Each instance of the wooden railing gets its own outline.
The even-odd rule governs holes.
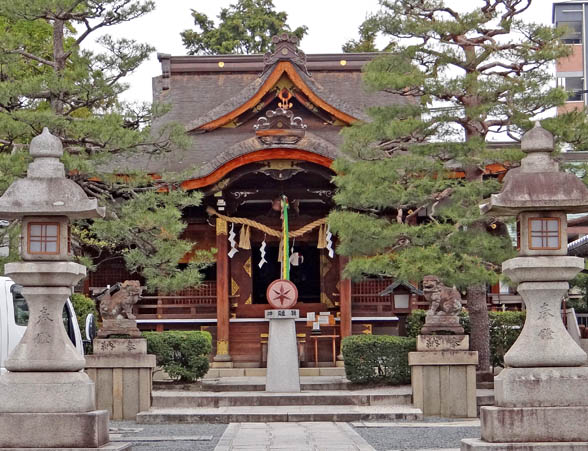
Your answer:
[[[206,281],[200,287],[187,289],[181,291],[170,295],[148,295],[142,296],[141,300],[134,307],[134,312],[138,319],[176,319],[205,318],[216,318],[216,281]]]
[[[369,279],[357,282],[352,282],[351,287],[351,295],[352,307],[354,314],[367,315],[373,314],[379,316],[388,315],[393,313],[393,295],[381,296],[378,294],[393,282],[388,279]]]

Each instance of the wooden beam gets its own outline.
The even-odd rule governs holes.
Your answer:
[[[352,334],[352,319],[351,296],[351,279],[343,279],[343,271],[348,261],[348,257],[339,256],[340,274],[340,328],[341,344],[344,338]],[[342,359],[342,350],[339,356],[340,361]]]
[[[214,358],[213,367],[232,367],[232,360],[229,351],[229,311],[230,307],[229,300],[229,280],[227,228],[227,223],[224,219],[216,218],[216,233],[217,261],[216,272],[217,282],[216,286],[217,292],[217,327],[216,354]]]
[[[308,151],[295,149],[285,149],[275,148],[273,149],[266,149],[253,152],[240,156],[226,163],[207,176],[201,178],[188,180],[182,182],[181,187],[186,190],[196,189],[210,185],[217,182],[232,170],[247,164],[263,161],[272,160],[299,160],[314,163],[329,168],[334,160]]]

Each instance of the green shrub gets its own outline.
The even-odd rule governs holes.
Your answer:
[[[421,329],[425,323],[426,311],[418,309],[414,310],[407,316],[405,325],[406,331],[408,337],[416,338],[420,333]]]
[[[171,378],[183,382],[192,382],[204,376],[207,372],[209,368],[209,355],[212,349],[211,342],[212,338],[209,332],[202,331],[166,331],[162,332],[144,332],[143,335],[147,340],[147,350],[149,354],[156,354],[156,364],[164,369]]]
[[[80,329],[83,340],[88,338],[85,335],[85,321],[88,314],[93,314],[96,322],[98,319],[98,312],[95,304],[93,300],[86,296],[80,293],[75,293],[70,297],[77,319]]]
[[[347,337],[343,341],[342,350],[347,378],[354,383],[372,383],[405,384],[410,383],[410,368],[408,364],[408,353],[416,350],[416,342],[414,338],[380,335],[356,335]]]
[[[499,366],[504,367],[504,355],[514,343],[520,334],[525,321],[526,312],[514,311],[506,311],[504,312],[489,312],[490,342],[490,362],[492,366]]]

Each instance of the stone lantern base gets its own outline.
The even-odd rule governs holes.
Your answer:
[[[588,367],[545,367],[541,368],[508,368],[495,378],[495,406],[481,408],[481,439],[464,439],[461,446],[461,451],[486,450],[532,451],[537,450],[588,451],[588,402],[583,395],[588,392]]]

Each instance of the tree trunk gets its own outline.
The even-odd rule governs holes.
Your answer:
[[[489,322],[486,300],[486,290],[484,284],[469,286],[467,290],[467,299],[471,330],[470,341],[471,339],[470,348],[474,351],[478,351],[479,363],[477,368],[479,372],[490,372]]]

